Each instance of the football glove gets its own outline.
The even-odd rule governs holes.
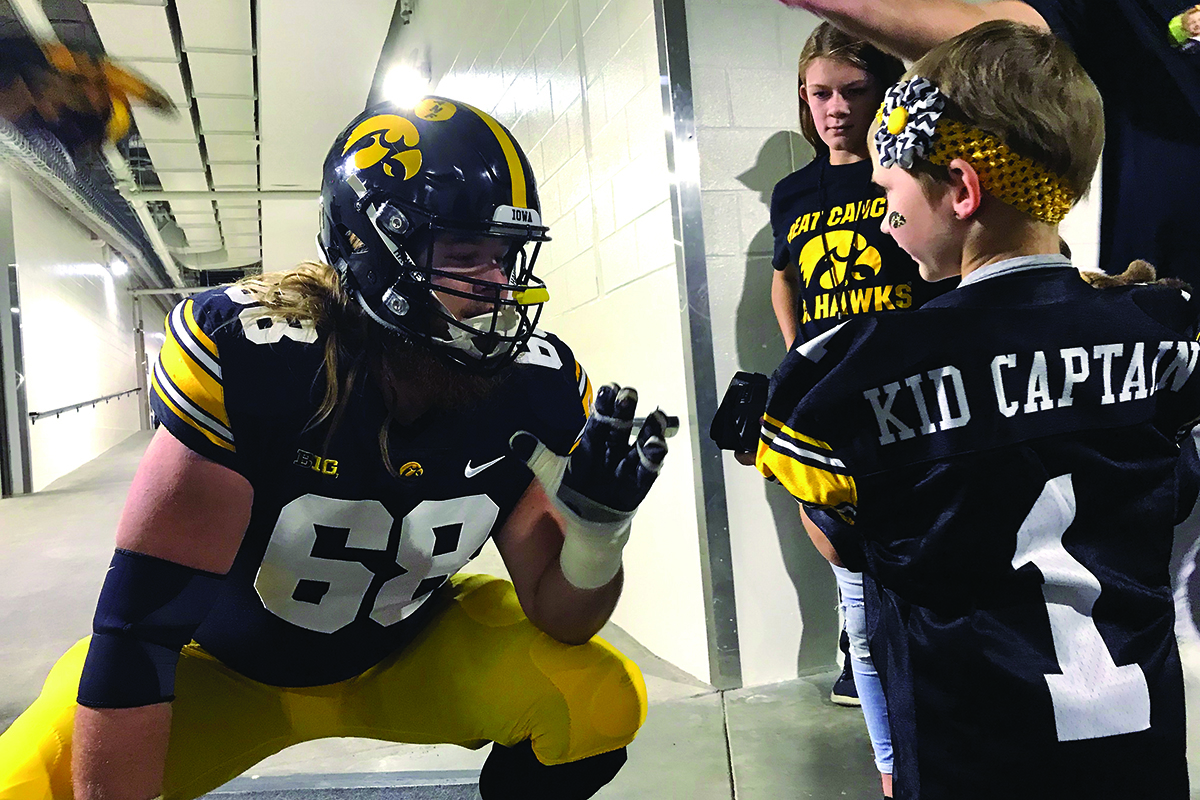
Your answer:
[[[534,435],[521,430],[509,440],[514,453],[526,463],[543,486],[564,520],[564,542],[560,558],[561,569],[569,582],[580,589],[596,589],[609,583],[621,567],[621,554],[629,535],[632,517],[658,475],[667,451],[668,418],[660,409],[647,416],[634,440],[630,442],[638,396],[636,389],[609,384],[598,389],[593,410],[577,444],[568,457],[557,454],[545,447]]]

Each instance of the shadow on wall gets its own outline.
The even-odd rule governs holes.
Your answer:
[[[742,184],[759,195],[762,206],[761,217],[764,223],[748,245],[744,284],[736,322],[736,342],[738,361],[742,370],[771,374],[786,354],[771,303],[773,237],[769,222],[769,204],[774,185],[788,174],[811,160],[814,154],[811,146],[798,133],[781,131],[769,137],[760,150],[755,165],[737,177]],[[803,631],[797,659],[797,670],[801,675],[830,667],[837,653],[837,640],[840,631],[836,608],[837,592],[831,569],[811,544],[801,528],[796,502],[779,484],[765,484],[765,495],[772,512],[785,568],[795,589],[803,623]]]

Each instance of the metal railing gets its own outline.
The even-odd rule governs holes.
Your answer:
[[[140,387],[136,388],[82,402],[64,407],[42,412],[29,412],[28,415],[32,424],[37,422],[38,419],[51,416],[57,417],[66,412],[74,410],[77,411],[85,407],[93,407],[102,402],[106,403],[111,400],[120,398],[127,395],[135,394],[141,391]]]

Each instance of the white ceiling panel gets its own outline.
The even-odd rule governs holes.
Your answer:
[[[221,201],[218,205],[220,217],[223,221],[228,220],[258,220],[259,214],[257,204],[239,207],[230,205],[225,201]]]
[[[176,213],[174,215],[177,223],[180,227],[207,228],[213,228],[217,227],[217,220],[215,215],[211,212],[206,215],[201,212],[193,214]]]
[[[231,199],[233,198],[215,198],[220,200],[219,207],[223,212],[230,208],[257,208],[259,200],[250,198]]]
[[[225,243],[227,248],[259,248],[261,244],[260,236],[256,233],[254,234],[225,235]]]
[[[248,51],[252,49],[250,14],[250,3],[245,0],[176,0],[176,8],[180,21],[185,49],[204,48],[233,49]]]
[[[197,142],[198,138],[189,113],[179,113],[172,117],[165,117],[147,108],[134,106],[134,118],[139,132],[144,140],[152,141]]]
[[[214,225],[198,225],[185,222],[179,225],[189,236],[189,238],[204,239],[220,239],[221,233],[218,226]]]
[[[88,9],[108,55],[121,60],[155,59],[176,59],[177,55],[171,34],[165,7],[106,3],[90,3]]]
[[[262,204],[262,232],[264,271],[289,269],[302,262],[321,258],[317,249],[316,240],[319,224],[319,204],[316,196],[311,200],[277,200],[263,199]]]
[[[258,0],[258,42],[260,138],[263,145],[261,178],[263,189],[319,188],[322,162],[336,135],[364,106],[396,4],[395,0],[358,0],[352,4],[332,3],[325,0]],[[271,255],[287,253],[292,244],[280,243],[281,250],[275,250],[269,232],[263,241],[269,269],[276,266]],[[353,34],[317,36],[316,31],[341,32],[352,19]],[[305,259],[313,256],[311,235],[305,246]],[[348,15],[346,5],[353,5],[353,14]]]
[[[219,188],[249,187],[257,189],[258,173],[257,164],[209,164],[214,187]]]
[[[211,212],[213,207],[211,201],[205,200],[170,200],[169,203],[172,213],[177,214],[184,214],[204,212]]]
[[[144,77],[151,83],[168,95],[175,105],[184,109],[190,106],[190,100],[183,83],[181,70],[177,61],[164,62],[144,62],[127,62],[122,66],[127,66],[134,71]]]
[[[202,171],[204,167],[197,143],[146,142],[145,145],[156,170],[179,170]]]
[[[206,175],[203,171],[182,172],[158,171],[158,176],[164,190],[169,192],[178,191],[208,191],[209,188]]]
[[[195,99],[199,109],[201,128],[206,132],[229,132],[233,131],[255,133],[255,116],[254,101],[250,99],[225,99],[201,97]]]
[[[257,247],[245,248],[235,248],[229,247],[226,251],[229,261],[242,264],[251,264],[262,259],[261,249]]]
[[[207,152],[210,160],[217,162],[257,162],[258,154],[258,145],[257,138],[252,134],[233,135],[209,134],[204,137]]]
[[[232,236],[248,234],[252,234],[257,237],[260,232],[260,225],[258,219],[227,219],[222,216],[221,225],[222,230],[226,236]]]
[[[234,95],[248,97],[254,97],[253,62],[251,55],[245,55],[218,53],[200,53],[192,52],[187,55],[188,64],[194,93],[198,95]]]
[[[206,236],[197,235],[193,236],[191,232],[185,231],[188,247],[201,252],[215,250],[221,247],[223,244],[219,237],[213,238]]]

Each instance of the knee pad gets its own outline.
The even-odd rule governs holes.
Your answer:
[[[639,667],[606,642],[596,637],[584,645],[568,646],[543,636],[531,643],[532,662],[558,690],[565,701],[570,722],[570,738],[565,750],[550,753],[550,742],[536,741],[535,746],[540,757],[548,763],[558,764],[613,750],[630,744],[646,719],[647,702],[645,685]]]
[[[80,705],[97,708],[128,708],[169,701],[174,698],[174,676],[181,649],[188,643],[212,606],[223,577],[143,554],[117,548],[104,582],[93,623],[93,633],[79,685],[78,701]]]

